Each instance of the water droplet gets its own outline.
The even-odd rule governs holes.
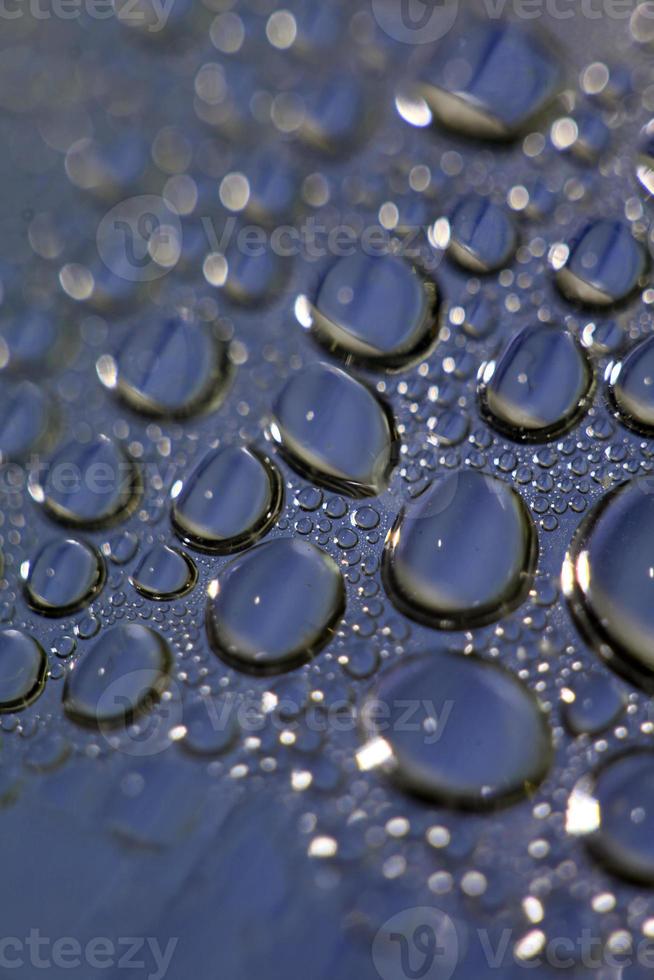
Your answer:
[[[52,425],[53,417],[53,404],[42,389],[27,381],[11,382],[5,381],[0,392],[0,456],[4,459],[21,459],[41,448]]]
[[[633,236],[628,226],[619,220],[600,219],[585,226],[570,244],[568,256],[555,274],[560,289],[567,298],[585,305],[607,306],[625,299],[643,283],[647,265],[646,254],[642,246]]]
[[[15,629],[0,630],[0,712],[17,711],[32,703],[42,692],[45,684],[47,664],[45,653],[39,644],[32,636]]]
[[[636,170],[637,177],[642,185],[649,195],[654,194],[654,120],[651,120],[642,130],[639,137],[637,149]]]
[[[574,735],[585,733],[593,736],[601,733],[614,724],[624,710],[626,702],[624,694],[616,685],[611,677],[604,674],[595,674],[578,679],[572,686],[573,700],[564,700],[561,707],[562,716],[567,729]]]
[[[161,600],[175,598],[190,590],[197,580],[197,570],[188,557],[176,550],[159,543],[144,555],[131,577],[132,584],[140,593],[148,598]]]
[[[654,338],[648,337],[630,350],[622,362],[610,366],[606,373],[610,380],[609,391],[610,397],[623,422],[632,428],[649,434],[654,428]]]
[[[296,539],[278,538],[259,545],[228,564],[210,588],[208,612],[208,629],[212,644],[220,656],[235,667],[246,672],[266,674],[282,673],[305,663],[326,644],[343,612],[345,600],[342,577],[334,560],[308,541]]]
[[[526,508],[518,494],[504,482],[478,471],[460,470],[441,476],[418,498],[401,511],[386,540],[383,570],[385,586],[394,604],[409,616],[435,628],[460,628],[489,622],[524,599],[535,563],[537,548],[536,533]]]
[[[238,730],[236,722],[238,706],[237,698],[226,696],[214,700],[200,699],[189,705],[184,711],[183,721],[186,732],[181,744],[184,749],[194,755],[205,756],[219,755],[227,751],[235,742]]]
[[[448,37],[420,78],[419,92],[439,122],[455,131],[478,138],[495,139],[511,138],[523,130],[554,96],[559,83],[559,69],[551,54],[536,36],[517,25],[509,23],[478,22],[469,25],[454,38]]]
[[[604,497],[582,524],[575,535],[564,565],[563,582],[565,592],[580,626],[591,638],[597,650],[611,666],[641,686],[654,690],[654,563],[651,552],[651,541],[654,534],[654,497],[646,483],[631,481]]]
[[[130,511],[136,503],[140,487],[138,473],[134,464],[116,443],[103,435],[86,444],[70,442],[58,451],[45,468],[45,472],[35,471],[30,474],[29,488],[32,496],[38,503],[42,503],[51,516],[64,523],[89,527],[100,526]]]
[[[90,601],[102,588],[105,576],[104,565],[100,556],[92,547],[81,541],[70,538],[58,538],[45,544],[22,571],[25,582],[25,592],[30,604],[40,612],[50,615],[64,615],[78,609]]]
[[[646,885],[654,884],[654,752],[644,748],[626,752],[609,761],[597,773],[591,795],[599,806],[599,826],[587,839],[587,843],[594,856],[611,872],[629,880]]]
[[[413,794],[452,806],[476,809],[509,802],[530,793],[545,777],[551,762],[551,736],[546,718],[532,694],[517,678],[499,666],[476,657],[443,650],[436,650],[419,657],[404,660],[383,676],[364,704],[362,715],[365,730],[369,738],[381,738],[391,750],[383,765],[395,781]],[[416,706],[408,720],[407,705]]]
[[[314,304],[306,309],[307,300],[301,296],[296,303],[296,313],[304,326],[310,325],[318,339],[329,348],[363,362],[398,368],[427,349],[435,337],[435,315],[436,289],[403,259],[393,255],[375,256],[358,253],[339,259],[330,269],[320,285]]]
[[[109,388],[114,389],[134,410],[154,416],[185,417],[200,410],[215,407],[224,394],[228,364],[224,345],[218,344],[206,325],[175,318],[155,319],[128,326],[115,356],[105,354],[98,360],[97,369],[101,381]]]
[[[338,368],[322,363],[313,363],[291,377],[276,399],[271,430],[273,436],[297,468],[325,486],[357,496],[376,495],[384,488],[393,462],[393,433],[390,419],[382,404],[367,388]]]
[[[37,311],[32,311],[25,315],[9,317],[0,324],[0,366],[6,366],[9,371],[36,375],[60,361],[63,349],[68,338],[68,333],[61,324],[48,315]]]
[[[77,722],[88,725],[112,726],[130,722],[138,713],[150,709],[166,687],[171,667],[171,654],[163,638],[153,630],[138,624],[121,624],[105,631],[90,650],[85,652],[67,676],[63,696],[64,707],[68,715]]]
[[[247,447],[230,447],[209,452],[199,463],[184,483],[173,504],[171,517],[175,528],[182,538],[194,547],[220,553],[228,553],[246,547],[268,531],[276,519],[281,508],[283,496],[282,482],[277,470],[268,458]]]
[[[479,274],[486,273],[502,268],[509,262],[516,250],[517,238],[515,227],[509,213],[502,207],[479,195],[471,194],[463,198],[455,207],[450,218],[449,254],[464,268]]]
[[[539,440],[555,438],[572,425],[588,408],[592,377],[591,366],[581,347],[567,330],[548,325],[533,325],[525,328],[513,337],[497,361],[490,362],[482,368],[479,392],[482,408],[493,425],[514,438]]]

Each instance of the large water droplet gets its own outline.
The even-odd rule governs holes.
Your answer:
[[[338,368],[322,363],[313,363],[291,377],[275,401],[271,433],[297,468],[328,487],[344,491],[354,496],[376,495],[384,488],[393,462],[393,433],[390,419],[383,406],[367,388]]]
[[[479,274],[487,273],[501,268],[509,262],[515,251],[517,243],[516,231],[510,215],[504,208],[477,194],[469,194],[455,206],[450,218],[449,254],[464,268]]]
[[[556,277],[559,287],[567,298],[586,305],[607,306],[623,300],[643,284],[647,266],[646,254],[642,246],[633,236],[628,226],[619,220],[600,219],[585,226],[570,244],[568,254],[564,262],[557,268]]]
[[[88,602],[99,592],[104,582],[104,565],[98,553],[86,543],[70,538],[58,538],[45,544],[33,559],[21,571],[25,580],[25,590],[28,600],[38,611],[50,615],[64,615],[76,610]]]
[[[47,660],[42,648],[33,637],[16,629],[0,630],[0,711],[17,711],[32,703],[42,692],[46,680]]]
[[[138,472],[134,464],[116,443],[104,436],[99,436],[89,443],[71,442],[60,449],[46,466],[44,472],[35,471],[30,474],[29,490],[34,500],[43,504],[51,516],[64,523],[89,527],[100,526],[131,510],[136,502],[140,488]]]
[[[598,827],[586,840],[593,855],[611,872],[632,881],[647,885],[654,884],[654,752],[645,748],[627,751],[606,763],[597,774],[588,795],[599,806]]]
[[[199,463],[184,483],[173,503],[172,518],[174,526],[183,539],[195,547],[220,553],[228,553],[245,547],[266,533],[275,521],[281,508],[283,493],[281,478],[268,458],[247,447],[229,447],[224,449],[209,452]]]
[[[358,253],[339,259],[330,269],[319,287],[314,304],[309,307],[303,296],[296,302],[296,312],[303,326],[310,326],[319,340],[329,348],[362,361],[393,367],[401,366],[425,350],[435,337],[436,287],[422,278],[407,262],[396,256],[374,256]]]
[[[139,713],[152,707],[166,687],[172,661],[167,644],[156,631],[138,624],[121,624],[103,632],[91,650],[85,652],[67,676],[63,696],[64,707],[68,715],[81,724],[111,726],[129,722]]]
[[[453,38],[449,36],[437,50],[437,54],[421,74],[418,90],[439,122],[458,132],[478,138],[505,139],[515,136],[539,113],[555,94],[560,77],[556,61],[538,38],[518,25],[509,23],[478,22],[468,25]]]
[[[27,381],[5,382],[0,390],[0,455],[2,459],[21,459],[41,448],[51,428],[53,419],[53,406],[43,389]]]
[[[343,612],[345,600],[342,576],[332,558],[307,541],[278,538],[257,546],[227,565],[210,588],[211,597],[208,607],[208,630],[212,644],[220,656],[238,669],[248,672],[266,674],[282,673],[305,663],[326,644]]]
[[[650,433],[654,428],[654,337],[647,337],[630,351],[621,363],[610,365],[607,373],[610,382],[609,393],[614,406],[625,424],[639,431]]]
[[[569,332],[557,327],[539,324],[526,327],[511,339],[508,345],[497,361],[490,362],[482,369],[479,393],[482,407],[493,425],[514,438],[539,440],[555,438],[573,424],[588,408],[588,398],[592,382],[592,371],[589,361],[580,346]]]
[[[645,478],[625,484],[602,499],[576,533],[563,568],[563,585],[573,611],[582,629],[589,635],[597,650],[613,668],[650,690],[654,690],[654,555],[651,547],[654,536],[654,497]]]
[[[518,679],[498,665],[459,653],[437,650],[419,657],[405,660],[383,676],[364,704],[362,716],[366,734],[372,739],[383,739],[389,750],[379,753],[388,772],[402,787],[424,798],[459,807],[476,808],[509,802],[532,791],[546,775],[551,761],[551,737],[546,718],[532,694]]]
[[[175,318],[155,319],[128,326],[115,356],[105,354],[98,361],[97,368],[100,379],[108,387],[115,390],[134,409],[145,414],[159,416],[182,417],[216,405],[224,393],[228,364],[224,345],[218,344],[207,325]]]
[[[148,598],[163,600],[180,596],[191,589],[197,579],[197,570],[188,557],[178,551],[159,543],[144,555],[131,577],[131,582],[140,593]]]
[[[417,499],[402,510],[387,538],[384,554],[383,570],[385,585],[393,602],[406,614],[435,628],[463,628],[491,621],[520,602],[525,595],[535,563],[537,548],[536,533],[526,508],[518,494],[504,482],[478,471],[462,470],[441,476]]]

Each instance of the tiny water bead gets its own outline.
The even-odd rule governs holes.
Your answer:
[[[647,748],[629,749],[608,762],[597,773],[588,795],[597,808],[597,827],[585,840],[594,857],[612,873],[628,880],[648,886],[654,884],[654,752]]]
[[[310,327],[318,340],[329,349],[364,363],[399,368],[425,350],[435,338],[436,288],[403,259],[393,255],[376,256],[358,252],[353,255],[341,258],[331,267],[320,285],[313,303],[303,296],[299,297],[294,308],[302,326]]]
[[[622,420],[628,427],[650,434],[654,428],[654,337],[649,336],[630,350],[622,361],[609,365],[607,372],[609,383],[609,397]]]
[[[654,562],[651,545],[654,535],[654,497],[651,491],[651,478],[644,477],[624,484],[604,497],[582,524],[573,540],[563,568],[563,586],[573,613],[582,630],[589,635],[597,651],[612,668],[624,674],[633,682],[649,690],[654,690]]]
[[[617,685],[612,677],[604,674],[594,674],[581,678],[572,685],[562,703],[561,710],[564,723],[569,732],[574,735],[584,734],[593,735],[600,734],[616,722],[625,709],[626,699],[624,694]]]
[[[460,266],[475,273],[484,274],[501,268],[507,264],[514,255],[517,245],[517,233],[509,213],[502,207],[485,198],[475,194],[470,194],[463,198],[455,207],[449,219],[449,239],[448,252]]]
[[[131,581],[135,589],[147,598],[162,600],[179,597],[190,590],[197,580],[197,570],[189,558],[177,550],[159,543],[144,555],[131,577]]]
[[[384,406],[369,389],[338,368],[319,362],[310,364],[292,376],[275,400],[270,428],[272,436],[299,471],[327,487],[356,497],[376,495],[385,487],[393,462],[393,447],[394,435],[391,420]]]
[[[558,246],[553,250],[552,261],[556,274],[556,281],[563,294],[569,299],[584,305],[595,306],[609,306],[627,298],[644,283],[648,265],[647,256],[641,243],[634,238],[628,225],[619,220],[602,219],[586,224],[568,246]]]
[[[582,348],[568,331],[556,326],[537,324],[526,327],[514,336],[497,359],[484,365],[480,373],[479,397],[483,411],[492,425],[515,439],[540,440],[555,438],[572,425],[588,409],[593,378],[591,365]]]
[[[225,346],[217,341],[208,325],[179,318],[157,318],[123,328],[123,338],[115,355],[103,354],[97,362],[98,377],[106,387],[113,390],[135,410],[146,415],[181,418],[217,405],[224,393],[229,366]]]
[[[458,470],[439,477],[416,499],[402,509],[387,537],[383,560],[383,576],[386,589],[394,604],[408,616],[435,628],[466,628],[490,622],[521,602],[527,591],[535,565],[538,547],[536,532],[526,507],[517,493],[509,485],[494,477],[474,470]]]
[[[63,695],[64,708],[69,717],[78,723],[93,726],[115,726],[131,722],[136,715],[151,708],[166,688],[172,664],[171,653],[165,640],[155,631],[139,624],[120,624],[102,632],[92,648],[85,651],[66,678]]]
[[[0,712],[11,712],[23,709],[34,701],[42,692],[46,681],[47,661],[45,653],[40,645],[32,636],[17,629],[5,629],[0,631]]]
[[[32,498],[43,506],[52,517],[63,523],[88,527],[102,526],[131,511],[136,503],[140,490],[139,474],[134,463],[115,442],[105,436],[98,436],[88,443],[70,442],[57,451],[45,467],[30,474],[29,489]]]
[[[273,524],[281,509],[283,498],[283,485],[277,469],[267,457],[250,448],[235,446],[208,452],[184,482],[173,487],[172,523],[180,537],[195,548],[218,553],[228,553],[244,548],[265,534]]]
[[[21,459],[42,448],[52,428],[54,409],[52,402],[43,389],[28,381],[18,381],[12,382],[5,380],[0,390],[0,460]]]
[[[385,770],[402,787],[420,797],[455,807],[477,809],[508,803],[533,792],[547,774],[552,758],[551,734],[546,716],[529,690],[504,668],[475,656],[438,649],[404,661],[385,673],[364,703],[362,713],[364,732],[373,745],[378,738]]]
[[[555,59],[537,35],[514,23],[480,22],[471,22],[453,38],[449,36],[440,45],[435,56],[421,73],[417,92],[425,101],[438,122],[459,133],[481,139],[504,140],[517,136],[552,99],[559,85],[560,73]]]
[[[104,563],[96,550],[84,542],[71,538],[58,538],[46,543],[30,561],[20,568],[25,584],[25,593],[29,603],[42,614],[58,616],[75,611],[90,601],[102,588],[105,578]]]
[[[334,560],[311,543],[300,539],[276,538],[257,546],[228,564],[210,586],[207,620],[210,642],[220,657],[239,670],[257,674],[275,674],[291,670],[310,660],[329,640],[344,610],[345,594],[342,576]]]

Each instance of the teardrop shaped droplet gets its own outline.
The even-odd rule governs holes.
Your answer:
[[[367,388],[340,369],[323,363],[312,363],[292,376],[275,401],[271,433],[297,469],[328,487],[356,496],[376,495],[385,487],[393,463],[393,432],[390,418],[381,403]]]
[[[313,305],[302,295],[296,303],[296,314],[302,325],[310,327],[317,338],[327,347],[361,362],[398,368],[425,350],[435,338],[436,289],[403,259],[393,255],[376,256],[357,252],[350,256],[340,258],[328,271],[319,288]]]
[[[60,449],[48,463],[44,471],[38,470],[30,474],[29,491],[34,500],[43,505],[50,515],[62,523],[90,527],[101,526],[130,512],[136,504],[140,490],[139,474],[133,462],[116,443],[104,436],[100,436],[86,444],[71,442]]]
[[[625,483],[603,498],[581,525],[574,537],[563,567],[563,586],[573,612],[581,628],[590,638],[597,652],[616,670],[647,690],[654,691],[654,563],[651,546],[654,535],[654,497],[648,477]]]
[[[197,581],[197,570],[188,557],[175,549],[158,543],[144,555],[131,577],[131,582],[138,592],[150,599],[164,600],[178,597],[189,591]]]
[[[90,601],[102,588],[105,577],[104,564],[98,552],[86,543],[72,538],[58,538],[46,543],[29,563],[20,570],[24,578],[26,596],[31,605],[41,613],[54,616],[65,615],[78,609]]]
[[[210,639],[217,654],[238,669],[249,673],[274,674],[288,671],[308,661],[327,643],[344,610],[345,596],[342,576],[333,559],[309,542],[297,539],[277,538],[257,546],[225,566],[211,587],[207,621]]]
[[[206,454],[183,484],[174,498],[171,516],[175,528],[182,538],[194,547],[218,553],[229,553],[248,546],[267,532],[275,521],[281,508],[283,497],[282,481],[277,470],[268,458],[247,447],[229,447]]]
[[[387,773],[402,787],[423,798],[456,807],[477,809],[510,802],[531,792],[547,774],[552,757],[551,736],[546,717],[532,694],[519,680],[499,665],[475,657],[438,649],[418,657],[405,659],[384,675],[364,703],[362,714],[365,734],[370,740],[358,755],[365,768],[366,750],[374,761],[373,745]]]
[[[490,422],[501,431],[517,439],[541,440],[555,438],[572,425],[587,410],[592,382],[592,370],[587,357],[580,346],[568,331],[551,325],[537,324],[525,328],[513,337],[497,361],[490,362],[482,368],[479,395],[482,407]]]
[[[586,225],[570,244],[563,262],[559,264],[558,256],[554,257],[557,284],[566,297],[581,304],[593,306],[607,306],[623,300],[644,284],[648,264],[646,254],[642,246],[633,236],[628,226],[620,220],[600,219]]]
[[[649,435],[654,429],[654,337],[649,336],[639,343],[629,351],[623,361],[610,365],[607,374],[609,378],[609,395],[622,421],[629,427]]]
[[[0,631],[0,712],[11,712],[21,710],[33,702],[42,692],[46,681],[47,661],[45,653],[40,645],[32,636],[16,629],[5,629]]]
[[[409,616],[435,628],[464,628],[489,622],[520,603],[528,589],[537,554],[536,532],[526,507],[519,496],[510,486],[494,477],[472,470],[459,470],[439,477],[422,495],[403,509],[388,535],[384,551],[383,572],[385,586],[394,604]]]
[[[130,722],[139,713],[151,709],[166,687],[172,664],[171,654],[165,641],[157,632],[139,624],[121,624],[103,632],[90,650],[85,650],[66,678],[62,702],[67,714],[80,724],[111,727]]]

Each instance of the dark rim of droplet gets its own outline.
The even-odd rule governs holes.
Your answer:
[[[421,327],[418,331],[420,338],[413,348],[401,353],[382,355],[369,355],[355,353],[346,346],[338,343],[333,335],[335,328],[342,333],[347,333],[346,329],[331,324],[316,305],[316,300],[325,279],[333,266],[327,270],[314,290],[311,301],[312,335],[323,348],[346,363],[355,363],[371,369],[385,369],[391,371],[403,371],[410,368],[431,352],[437,343],[440,328],[439,311],[441,304],[441,297],[436,284],[416,262],[407,263],[407,267],[419,278],[424,292],[427,305]]]
[[[587,602],[577,582],[576,561],[593,528],[613,502],[618,494],[626,490],[633,481],[624,481],[603,497],[583,520],[575,532],[564,560],[564,586],[563,590],[573,617],[580,631],[593,650],[618,674],[637,687],[654,695],[654,673],[648,673],[646,667],[614,638],[609,635]]]
[[[53,607],[41,603],[33,596],[29,583],[29,576],[24,583],[23,590],[26,601],[30,607],[42,615],[54,618],[65,616],[78,611],[88,605],[102,590],[106,582],[106,565],[100,552],[88,542],[77,538],[75,542],[84,545],[93,555],[97,562],[97,575],[91,589],[77,601],[64,606]]]
[[[24,637],[32,641],[40,654],[39,670],[35,678],[34,685],[25,696],[13,700],[0,703],[0,714],[5,713],[10,713],[24,709],[36,701],[44,691],[48,674],[48,664],[47,657],[40,643],[30,634],[24,634]]]
[[[493,378],[480,383],[478,389],[479,402],[481,415],[489,425],[502,435],[527,443],[538,443],[551,441],[573,428],[590,409],[597,387],[597,383],[591,362],[586,352],[574,336],[570,334],[583,364],[586,377],[586,385],[584,393],[573,411],[550,426],[535,429],[513,426],[493,414],[488,405],[487,398],[487,389]],[[500,352],[496,361],[500,361],[504,353]],[[480,375],[483,371],[484,365],[481,366]]]
[[[619,366],[621,374],[627,361],[631,355],[640,345],[648,339],[648,335],[639,340],[636,345],[628,350],[622,358],[611,361],[607,366],[604,378],[611,378],[606,384],[605,390],[606,404],[613,417],[624,427],[637,434],[650,437],[654,434],[654,425],[650,426],[630,414],[620,406],[616,394],[616,388],[620,376],[611,377],[612,372]]]
[[[413,604],[398,588],[391,570],[393,548],[388,546],[396,529],[402,525],[407,507],[402,507],[387,534],[381,562],[382,583],[394,606],[410,619],[433,629],[448,630],[460,630],[488,625],[513,611],[523,603],[529,593],[538,562],[539,554],[538,536],[528,508],[520,494],[504,481],[492,476],[498,483],[502,483],[506,492],[514,494],[524,523],[527,547],[527,552],[524,569],[517,578],[515,590],[503,596],[500,604],[491,609],[469,610],[440,619],[433,613],[421,610],[419,606]],[[429,483],[422,492],[414,500],[418,501],[429,491],[433,484]]]
[[[183,552],[177,549],[171,548],[185,563],[188,570],[188,577],[186,585],[180,590],[173,593],[167,592],[158,592],[145,588],[135,579],[134,575],[130,576],[129,581],[136,591],[147,599],[158,601],[162,601],[172,599],[176,599],[187,594],[194,588],[197,583],[199,575],[198,570],[194,562]]]
[[[247,531],[237,536],[217,542],[204,538],[189,535],[187,531],[176,518],[175,506],[171,508],[170,517],[174,530],[182,542],[197,551],[217,555],[229,555],[239,551],[255,543],[268,532],[275,523],[281,512],[284,501],[284,486],[281,474],[268,455],[251,446],[246,446],[248,452],[258,460],[269,478],[271,499],[268,509]]]

